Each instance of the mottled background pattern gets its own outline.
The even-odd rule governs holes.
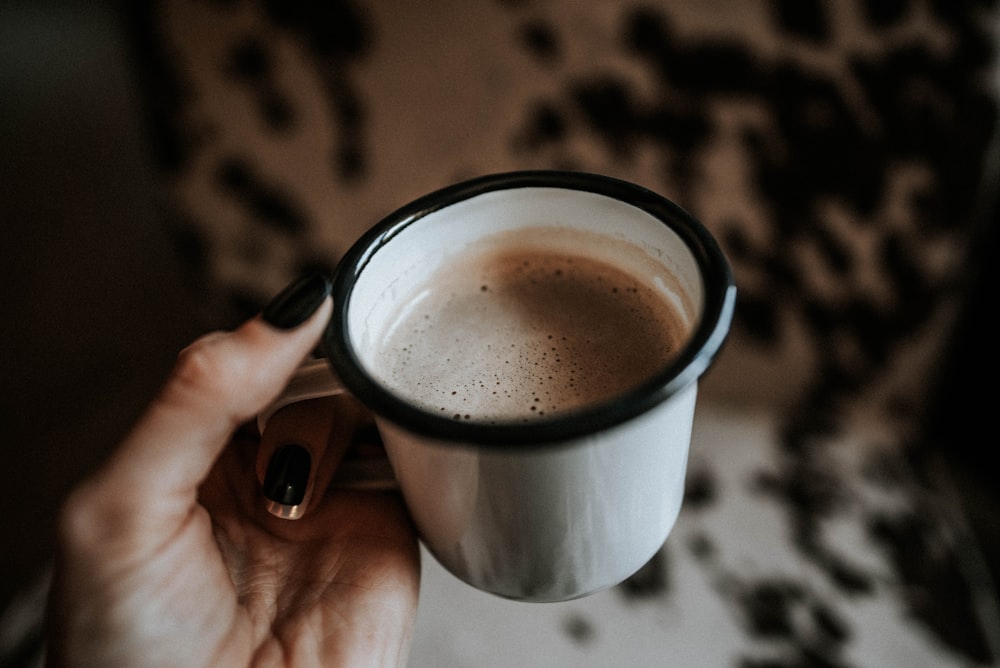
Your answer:
[[[955,332],[982,325],[961,315],[996,247],[998,4],[995,0],[878,0],[464,1],[146,0],[121,13],[170,240],[206,326],[229,326],[259,309],[269,296],[305,269],[333,270],[341,254],[370,224],[415,197],[466,177],[513,169],[558,168],[606,173],[646,185],[694,213],[717,236],[734,267],[740,292],[731,340],[701,387],[684,509],[665,547],[643,570],[617,588],[577,602],[529,607],[483,596],[446,577],[428,556],[412,664],[416,666],[725,665],[744,668],[824,666],[989,666],[1000,662],[1000,618],[987,558],[976,543],[957,482],[942,463],[942,451],[980,461],[981,443],[949,441],[955,432],[934,413],[960,377],[942,367]]]

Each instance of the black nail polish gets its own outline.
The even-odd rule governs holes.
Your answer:
[[[263,486],[263,493],[265,497],[272,501],[285,506],[298,506],[303,501],[311,467],[311,458],[309,452],[303,447],[296,445],[286,445],[281,447],[273,454],[268,466]]]
[[[319,273],[315,273],[299,279],[288,286],[271,301],[265,308],[262,313],[263,320],[272,326],[282,330],[292,329],[300,325],[308,319],[331,293],[331,282],[327,277]]]

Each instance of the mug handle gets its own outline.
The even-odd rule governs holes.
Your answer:
[[[325,359],[313,359],[305,362],[298,368],[280,395],[257,416],[257,423],[260,433],[263,433],[269,419],[282,408],[290,404],[313,399],[343,394],[348,392],[338,377],[334,373]],[[366,490],[394,490],[399,488],[390,462],[384,458],[346,458],[340,462],[331,482],[331,487],[339,489]]]

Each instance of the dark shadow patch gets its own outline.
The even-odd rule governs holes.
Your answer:
[[[706,564],[713,563],[718,554],[718,550],[713,540],[705,532],[697,532],[690,537],[687,546],[689,551],[697,561]]]
[[[596,639],[597,633],[596,628],[588,618],[578,613],[571,613],[565,617],[562,624],[562,628],[564,632],[572,641],[575,645],[582,646],[588,645]]]
[[[174,174],[182,173],[190,164],[191,156],[201,144],[197,134],[180,122],[182,109],[192,102],[194,96],[190,86],[178,69],[160,23],[160,2],[127,2],[120,5],[130,54],[135,64],[140,93],[144,103],[141,107],[154,158],[159,168]]]
[[[210,249],[204,232],[188,218],[175,211],[171,210],[166,221],[171,240],[181,261],[185,264],[187,271],[183,274],[195,286],[200,285],[207,277],[209,266]]]
[[[231,158],[221,162],[216,171],[216,182],[221,191],[238,201],[252,216],[257,221],[264,225],[290,235],[300,235],[307,229],[308,223],[290,196],[276,187],[268,184],[254,172],[250,161],[238,158]]]
[[[597,135],[618,157],[627,158],[633,154],[642,124],[642,113],[627,81],[610,75],[602,76],[598,75],[576,83],[571,93],[575,109],[582,115],[590,132]]]
[[[518,40],[537,62],[550,66],[558,63],[562,56],[562,48],[556,32],[551,23],[538,19],[528,21],[521,25],[518,31]]]
[[[716,479],[712,471],[706,468],[694,468],[689,471],[685,481],[684,497],[682,507],[686,509],[695,511],[704,509],[714,504],[718,496]]]
[[[670,587],[667,555],[665,549],[661,549],[636,573],[618,586],[617,591],[621,593],[627,602],[634,602],[662,596],[668,592]]]
[[[255,35],[235,44],[230,51],[228,63],[226,70],[229,76],[237,80],[252,83],[258,83],[264,81],[270,77],[272,70],[272,60],[270,52],[264,42]]]
[[[819,44],[825,44],[830,41],[831,31],[829,20],[826,12],[829,5],[821,0],[777,0],[773,3],[775,22],[783,32]]]
[[[876,515],[870,518],[868,528],[872,538],[888,556],[905,592],[904,601],[908,615],[932,630],[944,643],[978,663],[991,664],[995,659],[975,611],[970,583],[963,572],[954,548],[943,544],[939,526],[932,520],[933,510],[921,512]]]
[[[335,123],[335,143],[331,150],[330,165],[337,175],[345,181],[358,181],[367,174],[368,152],[365,145],[367,116],[361,92],[353,82],[350,67],[363,59],[373,47],[375,34],[362,7],[348,0],[316,3],[304,0],[265,0],[264,9],[276,26],[294,33],[311,56],[324,86]],[[268,122],[278,126],[294,121],[294,108],[283,104],[274,86],[264,100],[263,113]]]
[[[813,625],[823,641],[841,644],[847,643],[851,635],[849,625],[845,619],[831,607],[822,601],[813,601],[810,606],[810,614]]]
[[[293,104],[281,90],[278,81],[274,75],[273,59],[265,42],[256,36],[252,36],[234,45],[230,52],[226,70],[229,76],[247,86],[255,97],[258,112],[264,126],[275,132],[289,132],[295,125],[296,116]]]
[[[736,599],[744,627],[752,639],[769,643],[774,649],[773,655],[768,657],[741,657],[738,666],[781,666],[789,668],[821,667],[844,668],[849,665],[841,656],[851,636],[850,628],[844,619],[812,592],[791,580],[775,578],[744,584]]]
[[[914,0],[876,0],[858,3],[869,26],[876,30],[889,28],[903,21],[914,9]]]
[[[825,544],[822,537],[822,525],[824,520],[835,515],[844,503],[844,492],[838,475],[819,459],[813,461],[808,452],[791,453],[778,473],[762,473],[756,478],[756,489],[779,502],[788,519],[792,543],[800,553],[822,569],[831,583],[846,595],[864,595],[874,592],[874,583],[871,575]]]
[[[296,115],[294,106],[287,96],[282,93],[276,88],[268,88],[261,92],[259,100],[259,112],[265,125],[276,132],[287,132],[293,129],[296,123]]]
[[[512,147],[515,153],[544,151],[548,146],[561,142],[567,136],[567,123],[563,115],[556,107],[544,102],[539,102],[534,104],[528,113],[528,117],[521,132],[512,142]]]
[[[787,639],[793,636],[794,629],[791,617],[792,607],[803,599],[802,590],[792,581],[766,580],[755,583],[739,596],[737,601],[745,617],[746,626],[752,637],[759,638],[778,638]]]

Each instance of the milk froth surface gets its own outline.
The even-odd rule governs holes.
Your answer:
[[[391,388],[423,407],[457,419],[485,422],[531,420],[601,402],[635,387],[667,364],[683,342],[684,327],[678,313],[654,288],[610,264],[580,255],[524,247],[503,249],[468,257],[441,270],[417,290],[393,320],[379,352],[380,375]]]

